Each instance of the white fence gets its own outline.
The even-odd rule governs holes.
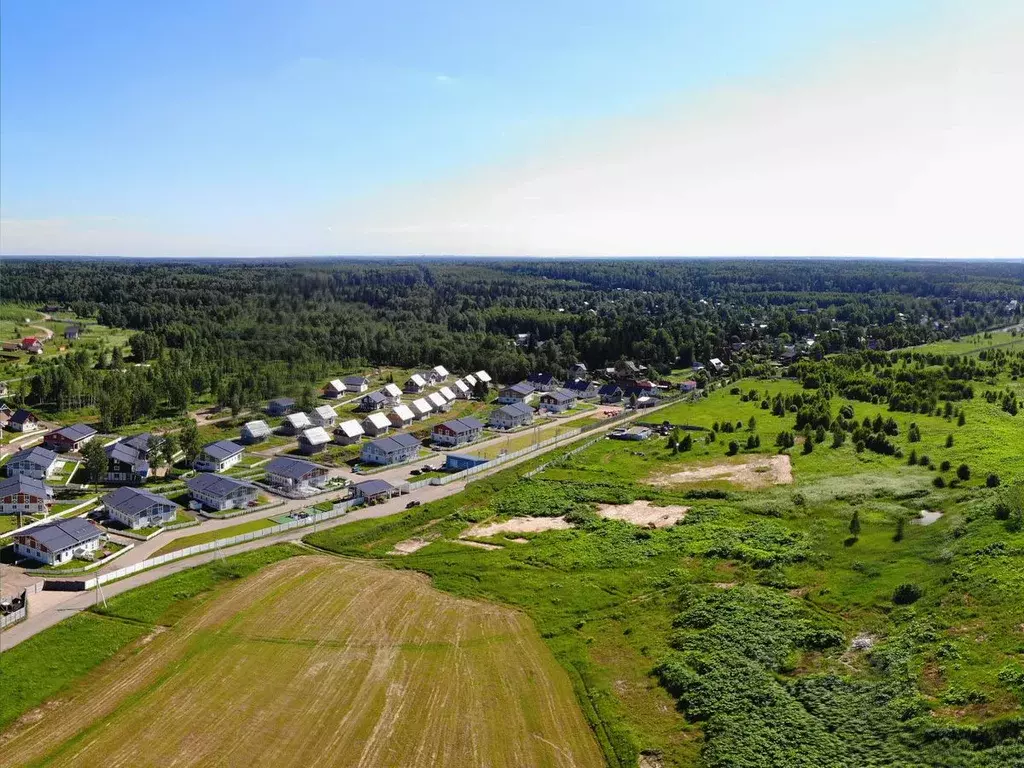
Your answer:
[[[363,503],[362,498],[336,503],[331,511],[310,513],[306,518],[295,520],[250,532],[189,547],[145,560],[130,566],[99,575],[94,578],[81,582],[83,589],[89,589],[177,560],[278,534],[298,528],[311,526],[324,521],[336,518],[344,514],[350,509]]]
[[[23,619],[27,616],[27,605],[24,605],[22,608],[7,614],[0,615],[0,630],[1,630]]]

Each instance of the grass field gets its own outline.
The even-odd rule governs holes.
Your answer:
[[[104,766],[237,764],[279,766],[334,765],[407,767],[445,765],[537,766],[601,766],[601,753],[574,699],[572,683],[546,648],[529,620],[515,611],[447,596],[431,588],[423,577],[323,556],[294,557],[259,571],[193,608],[166,631],[146,633],[146,652],[130,652],[88,674],[71,692],[8,729],[0,758],[3,765]],[[135,620],[137,614],[128,603],[123,618]]]
[[[220,539],[228,538],[242,534],[259,530],[276,525],[270,517],[262,519],[249,521],[236,525],[178,538],[168,543],[151,555],[155,556]]]

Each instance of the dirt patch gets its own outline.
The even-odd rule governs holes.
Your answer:
[[[406,555],[411,554],[427,546],[434,541],[437,537],[430,537],[426,538],[420,537],[415,537],[394,544],[394,548],[386,554],[393,555]]]
[[[627,504],[614,505],[610,504],[599,505],[598,513],[602,517],[624,521],[637,525],[658,528],[668,527],[683,519],[690,508],[685,506],[654,506],[648,501],[642,500]]]
[[[562,517],[516,517],[500,522],[479,524],[472,527],[463,533],[459,538],[484,538],[506,533],[533,533],[554,530],[565,530],[573,527]]]
[[[529,539],[522,537],[516,537],[512,538],[506,537],[509,542],[520,544],[524,544],[529,543]],[[1022,626],[1022,631],[1024,631],[1024,626]]]
[[[747,456],[738,461],[723,461],[666,475],[657,475],[648,481],[655,485],[662,486],[696,483],[723,480],[750,489],[782,484],[792,484],[793,478],[789,454],[781,454],[773,456]]]
[[[487,550],[499,550],[504,548],[500,545],[461,539],[457,539],[452,542],[462,545]]]

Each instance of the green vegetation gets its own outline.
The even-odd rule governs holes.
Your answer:
[[[177,538],[169,542],[154,553],[155,556],[201,544],[263,529],[275,525],[270,517],[249,521],[235,525]]]

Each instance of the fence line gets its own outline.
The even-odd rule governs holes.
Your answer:
[[[1,630],[22,620],[27,617],[27,604],[15,611],[6,614],[0,615],[0,630]]]

